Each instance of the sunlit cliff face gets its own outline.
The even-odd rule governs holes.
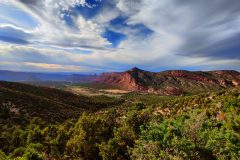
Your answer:
[[[240,83],[240,73],[236,71],[229,70],[215,71],[202,72],[202,71],[193,72],[184,70],[172,70],[160,72],[151,72],[142,70],[134,68],[125,72],[102,73],[97,79],[96,83],[104,84],[109,86],[118,87],[118,88],[130,91],[136,91],[146,93],[155,93],[163,95],[180,95],[188,93],[196,93],[201,92],[204,90],[220,90],[224,88],[231,88],[238,87]]]

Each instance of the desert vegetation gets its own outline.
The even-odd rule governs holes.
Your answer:
[[[0,88],[1,96],[1,108],[0,113],[1,121],[0,128],[1,132],[0,137],[0,159],[33,160],[50,159],[107,159],[105,160],[114,159],[180,159],[238,159],[240,155],[240,91],[239,89],[185,96],[160,96],[153,94],[144,95],[135,93],[129,93],[119,98],[102,97],[94,97],[94,101],[84,96],[80,97],[70,93],[53,89],[46,89],[49,94],[46,96],[53,101],[44,99],[44,88],[36,87],[13,83],[3,83]],[[54,106],[55,116],[53,121],[53,112],[45,110],[42,105],[36,105],[40,102],[50,109]],[[22,87],[28,87],[32,89],[31,91],[22,89]],[[24,100],[25,96],[31,96],[31,99]],[[56,105],[54,99],[58,101],[62,105]],[[27,100],[28,105],[24,104]]]

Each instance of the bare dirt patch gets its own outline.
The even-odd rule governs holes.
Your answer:
[[[118,89],[98,89],[100,90],[96,89],[83,87],[75,86],[70,86],[72,87],[68,87],[66,90],[71,92],[75,94],[81,95],[92,96],[98,96],[103,95],[111,97],[119,97],[123,95],[124,94],[129,93],[129,91],[122,90]]]
[[[117,89],[107,89],[105,90],[99,90],[101,91],[109,93],[118,94],[125,94],[131,92],[129,91]]]

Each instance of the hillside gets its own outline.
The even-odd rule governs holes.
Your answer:
[[[174,70],[159,72],[150,72],[142,70],[137,68],[132,69],[125,72],[103,73],[98,79],[96,83],[109,85],[110,86],[118,87],[122,89],[133,91],[138,91],[152,93],[156,93],[164,95],[178,95],[192,93],[196,93],[208,91],[215,91],[227,88],[233,88],[240,85],[240,73],[236,71],[231,70],[209,71],[208,72],[198,71],[193,72],[184,70]]]
[[[58,159],[61,160],[78,159],[89,160],[101,159],[105,160],[114,159],[124,160],[137,159],[159,159],[168,160],[172,159],[181,160],[205,160],[228,159],[238,159],[240,155],[239,151],[240,147],[240,92],[239,88],[217,92],[207,93],[191,96],[161,96],[154,94],[146,94],[130,93],[123,96],[125,103],[110,103],[112,100],[100,98],[102,104],[109,104],[109,107],[98,108],[90,112],[85,107],[81,108],[80,106],[92,106],[93,99],[86,97],[81,97],[65,92],[57,90],[14,83],[1,82],[1,95],[3,99],[10,101],[15,104],[26,103],[19,108],[24,108],[29,112],[38,109],[32,118],[31,116],[25,117],[28,121],[21,125],[7,121],[1,121],[0,126],[0,159],[52,160]],[[75,111],[80,113],[84,109],[89,112],[80,114],[78,120],[73,120],[69,119],[60,123],[49,123],[49,118],[58,114],[64,116]],[[17,112],[18,107],[8,108],[13,112]],[[8,119],[12,118],[16,115],[10,114]],[[74,102],[76,108],[72,108]],[[48,111],[48,107],[54,107]],[[44,108],[46,103],[49,106]],[[42,115],[47,114],[48,118]],[[17,117],[20,120],[24,117]]]
[[[83,111],[91,112],[96,110],[114,105],[120,103],[111,98],[103,96],[99,97],[89,97],[78,95],[72,94],[72,93],[56,89],[43,87],[38,87],[19,83],[7,82],[0,81],[0,124],[10,120],[16,122],[23,122],[28,119],[28,120],[34,117],[39,117],[47,121],[55,123],[64,121],[71,118],[76,118],[80,116]]]

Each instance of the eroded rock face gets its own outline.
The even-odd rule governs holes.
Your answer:
[[[233,80],[232,83],[234,86],[239,86],[240,84],[240,82],[236,80]]]
[[[127,90],[132,91],[136,91],[152,93],[157,93],[165,95],[180,95],[184,93],[190,93],[202,91],[211,89],[214,90],[225,88],[234,87],[238,87],[240,84],[240,73],[236,71],[218,71],[200,72],[202,71],[194,72],[182,70],[175,70],[159,72],[158,73],[154,72],[150,72],[139,69],[135,67],[128,71],[124,72],[103,73],[97,80],[96,82],[99,83],[117,87]]]
[[[142,88],[143,87],[138,84],[137,84],[136,80],[130,73],[126,72],[123,72],[119,73],[103,73],[97,81],[97,83],[108,84],[106,85],[115,86],[124,89],[133,91],[137,90],[141,90]]]
[[[166,87],[164,91],[164,95],[179,95],[183,94],[183,91],[181,89],[174,87]]]

